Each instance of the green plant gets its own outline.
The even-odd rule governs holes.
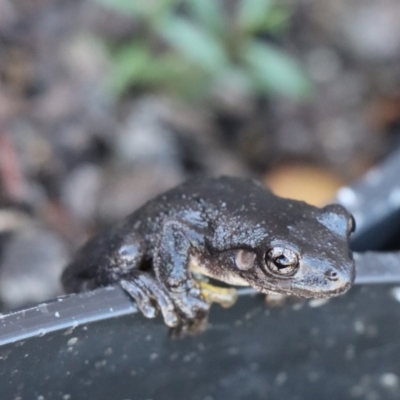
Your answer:
[[[288,18],[288,11],[282,6],[278,6],[270,0],[240,0],[235,15],[228,17],[219,0],[95,0],[105,6],[131,16],[143,25],[143,34],[133,38],[131,42],[113,49],[114,69],[111,80],[112,87],[117,94],[123,93],[128,87],[141,86],[165,89],[175,94],[185,97],[205,98],[220,80],[233,79],[240,82],[249,90],[263,95],[277,93],[300,99],[309,92],[310,84],[296,61],[284,51],[265,40],[260,39],[260,34],[265,33],[276,35],[285,29]]]

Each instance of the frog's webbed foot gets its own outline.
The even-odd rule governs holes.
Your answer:
[[[212,303],[217,303],[224,307],[229,307],[233,305],[237,299],[237,291],[232,288],[224,288],[218,287],[203,281],[194,280],[195,284],[188,292],[178,293],[173,293],[172,297],[181,314],[181,323],[172,330],[172,337],[181,337],[187,335],[192,335],[200,333],[206,329],[208,320],[208,314]]]
[[[173,330],[172,335],[176,337],[179,336],[184,336],[188,334],[197,334],[203,332],[207,326],[208,316],[210,305],[207,301],[203,299],[200,289],[194,285],[187,290],[180,292],[172,292],[171,296],[180,316],[180,322],[177,327]]]
[[[129,280],[123,279],[119,281],[120,286],[135,300],[138,307],[145,317],[150,318],[154,318],[158,314],[158,310],[161,310],[165,323],[168,327],[174,327],[178,325],[179,321],[179,317],[177,313],[173,302],[167,290],[155,280],[156,279],[149,274],[142,272],[129,276]]]
[[[179,292],[170,292],[151,275],[145,272],[139,272],[132,274],[128,278],[119,280],[120,286],[135,300],[138,307],[145,317],[150,318],[155,318],[160,310],[166,325],[174,329],[173,336],[183,336],[187,334],[194,334],[202,332],[206,328],[210,304],[203,299],[199,288],[195,286],[188,288],[188,290]]]

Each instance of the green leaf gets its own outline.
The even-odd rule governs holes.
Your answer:
[[[212,36],[207,32],[194,24],[183,18],[182,17],[171,17],[165,19],[156,27],[162,38],[173,48],[177,50],[185,59],[189,60],[202,68],[206,71],[213,74],[218,73],[228,62],[228,58],[222,45],[217,38]]]
[[[272,7],[269,12],[263,24],[260,28],[276,34],[282,33],[287,27],[289,22],[290,16],[289,10],[285,7],[278,6],[276,7]]]
[[[241,29],[247,31],[253,31],[259,29],[263,25],[272,4],[272,0],[242,0],[239,5],[238,18],[238,24]]]
[[[132,15],[140,15],[142,11],[143,7],[141,7],[139,2],[137,2],[130,0],[94,0],[94,1],[102,6],[109,8],[118,12],[124,13],[124,14],[128,13]]]
[[[193,14],[197,19],[206,29],[210,31],[216,35],[221,36],[225,33],[226,29],[226,22],[224,13],[221,7],[220,1],[216,0],[188,0],[188,5]]]
[[[124,14],[128,14],[132,16],[138,17],[142,17],[153,18],[162,13],[167,12],[173,8],[177,4],[179,0],[93,0],[97,3],[103,6]]]
[[[307,96],[311,89],[311,83],[306,77],[299,65],[294,59],[280,50],[270,45],[255,40],[247,43],[242,53],[242,57],[247,64],[250,72],[260,87],[262,92],[268,92],[282,94],[295,98],[301,98]]]
[[[166,90],[171,94],[184,98],[191,97],[192,99],[204,96],[204,92],[208,92],[210,78],[202,71],[191,63],[182,59],[179,55],[169,52],[157,56],[151,53],[146,43],[142,42],[133,45],[129,45],[119,50],[114,57],[114,68],[108,83],[111,89],[116,95],[120,95],[130,88],[138,85],[145,86],[147,89]]]
[[[152,59],[152,56],[147,46],[142,43],[137,44],[132,44],[119,50],[117,54],[114,57],[114,67],[110,81],[111,89],[117,94],[122,94],[130,85],[143,81],[147,72],[147,67],[150,63]]]

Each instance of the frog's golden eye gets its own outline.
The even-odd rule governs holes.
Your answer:
[[[267,252],[265,257],[266,265],[269,271],[275,275],[284,276],[290,276],[294,274],[297,270],[299,266],[299,257],[297,253],[290,249],[278,246],[271,249]]]
[[[252,252],[244,250],[238,250],[236,254],[235,261],[237,268],[244,271],[251,269],[253,266],[256,255]]]
[[[355,232],[356,226],[355,217],[354,219],[353,215],[350,215],[350,218],[348,220],[348,226],[347,228],[348,234]]]

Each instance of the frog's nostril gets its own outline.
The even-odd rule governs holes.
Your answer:
[[[335,271],[327,271],[325,274],[326,278],[332,281],[337,281],[339,278],[339,274]]]

